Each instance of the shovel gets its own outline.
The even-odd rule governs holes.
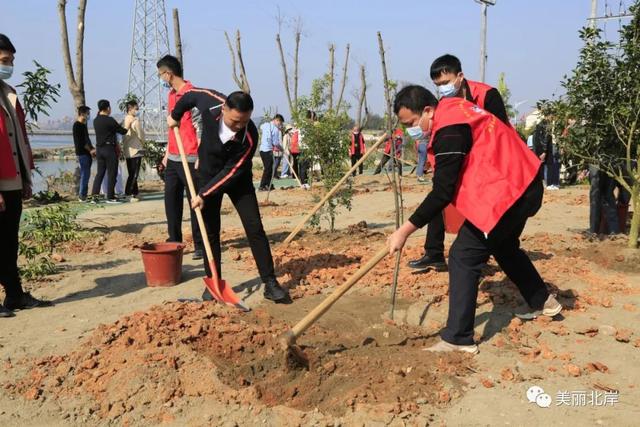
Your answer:
[[[292,328],[281,336],[281,342],[282,346],[286,352],[286,362],[287,366],[308,368],[308,360],[302,351],[296,344],[296,339],[332,307],[333,304],[342,296],[355,284],[371,270],[389,253],[389,248],[385,245],[363,266],[341,286],[333,291],[327,298],[310,312]]]
[[[225,281],[220,279],[218,273],[214,257],[209,240],[201,210],[198,206],[195,211],[210,269],[212,276],[211,278],[205,276],[203,279],[205,285],[215,300],[243,311],[251,311]],[[174,133],[181,158],[192,201],[197,195],[192,178],[178,127],[174,127]]]

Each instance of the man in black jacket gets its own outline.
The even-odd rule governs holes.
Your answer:
[[[474,103],[483,109],[493,114],[504,123],[510,125],[503,99],[497,89],[488,86],[482,83],[467,80],[462,71],[461,63],[458,58],[450,54],[446,54],[436,59],[432,64],[430,70],[430,77],[436,86],[441,97],[459,97]],[[424,256],[408,263],[409,267],[419,270],[434,268],[438,270],[446,270],[447,266],[444,257],[444,249],[445,227],[443,216],[438,214],[428,225],[424,248],[425,252]]]
[[[118,124],[116,120],[111,117],[111,109],[109,101],[103,99],[98,102],[99,113],[93,123],[96,136],[96,142],[98,169],[93,182],[92,193],[94,197],[98,195],[106,170],[107,178],[107,203],[119,203],[115,196],[115,187],[117,175],[118,163],[118,149],[117,134],[125,135],[129,130]]]
[[[77,119],[73,126],[73,137],[76,155],[78,159],[80,171],[79,199],[84,202],[87,197],[89,180],[91,171],[92,160],[92,156],[95,156],[96,152],[91,142],[88,131],[87,124],[91,109],[87,106],[79,106]]]
[[[251,119],[253,108],[253,101],[250,95],[244,92],[233,92],[225,99],[224,95],[212,90],[193,88],[183,95],[168,118],[169,127],[178,127],[183,114],[196,107],[202,115],[202,134],[198,154],[199,167],[198,172],[201,185],[198,195],[192,199],[192,209],[201,208],[214,255],[219,274],[221,274],[220,213],[223,195],[227,194],[238,212],[247,236],[261,278],[265,286],[264,297],[276,302],[285,302],[289,300],[289,294],[277,282],[269,243],[262,223],[252,178],[252,160],[258,144],[258,131]],[[212,277],[206,255],[204,261],[207,276]],[[206,288],[202,299],[209,300],[213,299]]]

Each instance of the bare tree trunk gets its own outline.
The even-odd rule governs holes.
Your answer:
[[[328,96],[329,110],[332,110],[334,106],[333,99],[334,101],[334,91],[335,69],[335,45],[331,44],[329,47],[329,86],[328,91],[329,89]]]
[[[358,100],[358,106],[356,120],[356,124],[359,128],[363,128],[363,124],[362,117],[363,107],[365,103],[366,91],[366,79],[365,66],[361,64],[360,71],[361,88]]]
[[[361,123],[361,127],[363,130],[366,126],[368,122],[369,117],[369,113],[367,99],[366,94],[366,90],[365,88],[364,97],[364,117]]]
[[[232,64],[232,76],[239,89],[247,93],[250,93],[250,88],[246,74],[245,66],[244,66],[241,48],[241,35],[239,30],[236,31],[236,46],[235,51],[230,38],[227,32],[224,32],[231,58]],[[239,65],[239,76],[238,73],[238,67],[237,62]],[[237,61],[235,60],[237,55]]]
[[[379,51],[381,60],[384,84],[384,91],[386,106],[386,126],[390,136],[392,133],[392,116],[391,118],[392,110],[392,102],[390,98],[390,91],[391,91],[388,78],[387,71],[385,56],[385,52],[382,37],[380,32],[378,30],[377,34],[379,47]]]
[[[338,100],[336,106],[336,113],[338,113],[342,105],[343,96],[346,84],[347,78],[348,63],[349,59],[350,48],[350,44],[347,44],[346,49],[344,66],[343,67],[343,71],[341,85]]]
[[[294,85],[293,102],[294,107],[297,112],[298,98],[298,93],[299,71],[299,51],[301,35],[302,28],[299,21],[296,29],[295,38],[294,63],[293,81]]]
[[[184,65],[182,47],[182,42],[181,37],[180,26],[179,13],[177,8],[174,8],[172,12],[173,12],[174,39],[175,42],[176,56],[180,62],[184,70]]]
[[[401,182],[398,178],[397,168],[398,162],[396,158],[396,147],[392,129],[393,125],[392,112],[391,87],[388,78],[383,40],[380,32],[378,30],[377,34],[384,82],[384,91],[386,106],[386,123],[387,131],[391,138],[391,147],[393,178],[393,186],[395,214],[395,220],[396,230],[400,227],[403,203],[402,199]],[[391,299],[390,314],[392,320],[395,308],[396,295],[400,265],[401,251],[397,251],[396,256],[393,278]]]
[[[283,71],[285,92],[287,97],[288,102],[291,114],[294,114],[294,107],[292,99],[291,94],[289,83],[289,78],[284,53],[279,32],[276,36],[276,40],[279,51],[281,62],[281,66]]]
[[[83,70],[83,53],[85,16],[87,0],[80,0],[78,8],[75,61],[75,71],[71,58],[66,17],[66,0],[59,0],[57,5],[60,22],[60,30],[62,45],[62,52],[69,89],[74,101],[76,108],[86,104],[85,96]]]

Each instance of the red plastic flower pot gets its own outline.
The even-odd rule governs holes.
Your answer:
[[[173,286],[180,283],[181,279],[183,252],[185,245],[181,243],[169,242],[164,243],[145,243],[141,248],[141,253],[148,287],[164,287]]]

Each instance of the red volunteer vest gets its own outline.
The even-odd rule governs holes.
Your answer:
[[[291,154],[298,154],[300,153],[299,142],[299,130],[296,130],[292,132],[290,143],[290,147],[289,150]]]
[[[472,102],[477,105],[481,108],[485,109],[485,103],[487,92],[493,88],[486,84],[479,82],[468,80],[466,81],[470,89],[471,93]]]
[[[6,122],[6,118],[3,110],[0,110],[0,179],[12,179],[17,176],[17,172],[14,161],[11,145],[9,139],[8,130],[9,126]],[[26,119],[24,111],[18,101],[16,107],[16,115],[19,122],[20,131],[22,132],[26,142],[28,143],[28,137],[25,122]],[[33,158],[29,149],[29,157],[27,161],[30,166],[30,169],[34,169]]]
[[[193,125],[191,111],[187,111],[182,117],[180,122],[179,131],[185,151],[186,155],[197,155],[198,151],[198,136],[195,128]],[[179,99],[186,93],[194,88],[191,82],[186,81],[182,89],[178,92],[172,89],[169,93],[168,98],[168,112],[170,115]],[[168,136],[168,152],[171,154],[178,155],[180,154],[178,149],[173,129],[169,129]]]
[[[494,116],[468,101],[458,98],[442,98],[436,108],[427,155],[432,168],[436,167],[432,143],[437,131],[449,125],[464,124],[470,125],[472,136],[472,147],[464,162],[452,204],[464,217],[483,232],[488,233],[492,230],[505,213],[522,195],[537,175],[541,162],[522,142],[516,131],[502,122]]]
[[[366,150],[364,138],[361,132],[358,135],[358,140],[357,142],[359,146],[359,153],[364,154]],[[351,135],[351,143],[349,151],[349,155],[354,155],[356,146],[355,136],[352,132]]]

